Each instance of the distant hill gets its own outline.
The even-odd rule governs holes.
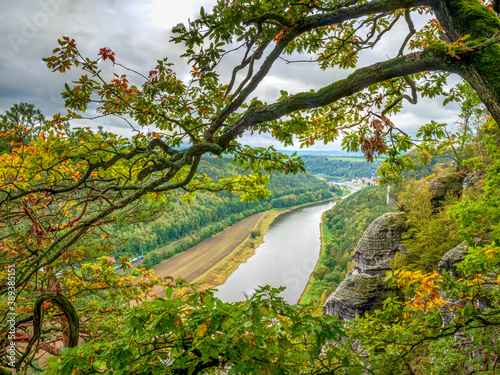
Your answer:
[[[372,163],[366,161],[365,157],[335,157],[320,155],[301,155],[307,171],[315,175],[325,175],[325,176],[341,178],[345,180],[350,180],[354,178],[358,178],[365,177],[369,178],[378,176],[377,170],[380,162],[376,161]]]

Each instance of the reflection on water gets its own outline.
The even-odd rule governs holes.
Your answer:
[[[229,302],[246,300],[245,295],[250,296],[258,286],[270,285],[274,287],[285,286],[286,288],[282,295],[289,303],[296,303],[305,287],[318,259],[320,250],[320,226],[321,216],[324,211],[334,206],[335,202],[331,201],[312,206],[303,207],[281,215],[272,223],[264,238],[264,243],[257,248],[254,255],[239,267],[218,290],[217,296],[224,301]],[[346,184],[352,190],[359,190],[359,188]]]

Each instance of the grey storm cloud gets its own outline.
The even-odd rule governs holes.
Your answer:
[[[0,83],[0,110],[8,109],[14,102],[30,101],[46,113],[61,112],[64,108],[59,94],[63,89],[64,82],[77,78],[77,72],[63,75],[49,71],[41,59],[50,55],[57,44],[57,40],[63,36],[68,36],[75,39],[81,52],[90,56],[97,56],[98,49],[105,46],[111,47],[120,60],[133,67],[146,71],[155,65],[157,60],[164,57],[174,47],[172,43],[168,43],[171,26],[167,24],[164,28],[149,25],[148,9],[152,12],[152,1],[109,1],[39,0],[21,0],[4,5],[0,17],[1,33],[0,46],[2,53],[0,72],[2,79]],[[193,15],[181,15],[182,22]],[[180,51],[174,51],[177,56]]]
[[[100,47],[110,47],[116,54],[118,61],[132,68],[146,73],[156,65],[156,60],[166,57],[177,65],[176,70],[180,77],[187,76],[189,68],[180,57],[182,46],[170,42],[172,27],[179,23],[186,23],[189,18],[194,18],[201,6],[210,9],[215,0],[90,0],[86,1],[68,0],[20,0],[5,2],[0,13],[0,112],[6,111],[14,104],[22,101],[32,103],[48,116],[65,112],[63,100],[60,95],[65,83],[79,78],[78,71],[71,71],[66,74],[51,72],[43,63],[42,58],[49,56],[62,36],[68,36],[75,39],[80,50],[88,56],[96,56]],[[336,69],[320,70],[315,64],[305,63],[288,64],[282,60],[275,66],[256,93],[261,100],[271,102],[279,98],[281,88],[293,93],[318,89],[350,73]],[[443,122],[455,122],[457,107],[442,107],[440,100],[421,100],[418,105],[405,107],[404,111],[392,119],[397,126],[413,132],[420,125],[433,119]],[[386,56],[387,50],[393,50],[395,55],[407,31],[404,22],[389,33],[381,48],[364,53],[360,59],[360,65],[368,65],[395,56]],[[103,125],[106,129],[127,135],[131,133],[126,123],[102,119],[90,126]],[[220,66],[221,76],[227,79],[233,67],[238,64],[238,55],[229,55]],[[268,145],[275,144],[270,136],[261,135],[253,138],[244,136],[244,142],[256,145]],[[80,126],[89,126],[83,121]]]

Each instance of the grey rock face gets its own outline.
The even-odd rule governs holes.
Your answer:
[[[438,267],[438,271],[441,276],[444,269],[455,279],[465,277],[456,270],[456,264],[462,261],[468,252],[467,246],[463,243],[454,248],[447,252],[440,261]]]
[[[479,174],[471,173],[470,173],[465,176],[462,187],[464,190],[468,188],[473,187],[479,180]]]
[[[463,184],[465,176],[461,174],[457,173],[452,173],[443,176],[437,177],[431,180],[429,189],[432,195],[431,201],[435,206],[439,206],[440,203],[444,200],[447,193],[450,192],[456,195],[461,194],[463,189]]]
[[[370,276],[363,274],[358,274],[350,271],[336,290],[325,302],[323,309],[323,314],[326,315],[338,316],[343,321],[354,321],[357,316],[361,316],[365,313],[381,307],[383,302],[387,297],[396,295],[394,290],[383,287],[382,276]]]
[[[457,271],[456,264],[462,261],[467,254],[467,246],[463,243],[462,243],[446,253],[441,260],[438,266],[438,272],[442,275],[444,270],[448,273],[455,279],[461,278],[464,276]],[[441,317],[444,325],[450,324],[455,317],[455,307],[459,305],[462,301],[462,300],[447,296],[441,291],[440,293],[442,297],[446,302],[446,305],[440,308]]]
[[[475,171],[477,172],[472,172],[467,174],[464,179],[463,184],[463,189],[473,188],[476,192],[480,194],[484,194],[484,190],[476,185],[478,182],[486,177],[484,171]]]
[[[404,213],[387,213],[376,219],[367,229],[358,243],[353,256],[354,269],[348,273],[346,277],[333,294],[328,297],[323,307],[323,314],[336,316],[345,321],[353,321],[356,317],[380,307],[387,297],[395,295],[396,291],[392,289],[384,287],[382,281],[384,275],[390,268],[389,264],[397,251],[403,253],[407,250],[401,243],[401,235],[406,229]]]
[[[375,276],[385,274],[386,271],[390,270],[390,262],[393,258],[396,252],[405,253],[406,249],[401,243],[401,235],[406,231],[406,227],[403,213],[388,213],[381,216],[371,223],[358,243],[352,258],[354,263],[354,272]]]
[[[472,302],[467,299],[459,299],[447,296],[445,292],[440,291],[442,298],[446,301],[446,305],[440,308],[441,315],[444,326],[452,322],[456,315],[455,312],[455,307],[460,304],[464,305],[472,303],[477,308],[481,311],[487,308],[492,307],[487,297],[479,295]],[[456,280],[462,278],[466,276],[458,271],[456,265],[463,260],[468,253],[468,247],[463,243],[448,251],[439,262],[438,271],[442,275],[444,269]],[[488,275],[491,279],[491,284],[487,284],[483,286],[483,289],[491,293],[494,287],[497,275],[493,273]]]

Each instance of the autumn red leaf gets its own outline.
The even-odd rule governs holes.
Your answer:
[[[107,47],[102,47],[104,48],[100,48],[98,55],[103,57],[101,58],[104,60],[105,60],[109,58],[114,64],[115,60],[115,54],[111,49]]]
[[[283,30],[280,31],[280,32],[276,34],[273,40],[276,42],[278,42],[282,39],[284,34],[283,35]]]

